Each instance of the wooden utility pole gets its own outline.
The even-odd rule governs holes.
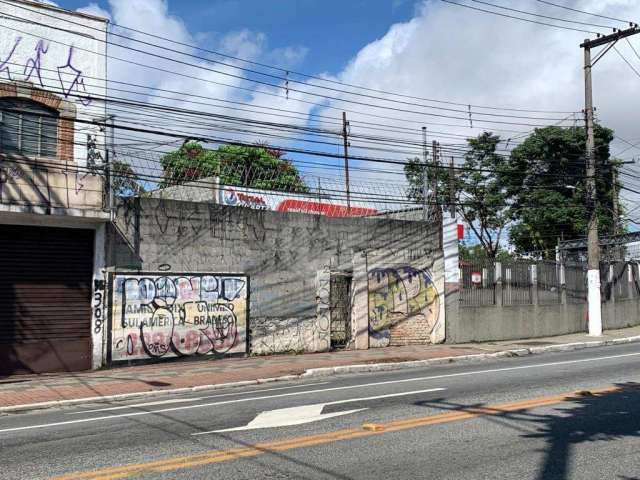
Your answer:
[[[344,157],[345,179],[346,196],[347,204],[347,210],[350,214],[350,188],[349,173],[348,150],[348,128],[349,124],[346,118],[346,112],[343,111],[343,137]]]
[[[602,335],[601,300],[600,287],[600,249],[598,233],[596,175],[594,152],[595,141],[594,136],[592,82],[592,67],[621,39],[636,34],[640,32],[637,24],[631,24],[629,29],[621,30],[614,29],[614,33],[599,37],[593,40],[585,39],[580,46],[584,51],[585,110],[586,142],[586,185],[588,221],[587,244],[587,256],[588,270],[587,274],[588,290],[588,325],[589,335],[596,336]],[[591,48],[608,45],[601,50],[592,62],[591,56]]]

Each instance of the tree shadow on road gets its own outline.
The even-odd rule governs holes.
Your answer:
[[[587,442],[614,441],[627,437],[640,436],[640,383],[628,382],[615,385],[613,389],[598,393],[583,391],[567,397],[561,407],[548,414],[536,413],[530,406],[519,409],[506,409],[488,407],[481,404],[465,405],[436,400],[417,403],[421,405],[452,412],[461,412],[470,413],[518,431],[521,438],[542,439],[546,442],[543,459],[536,477],[540,480],[563,480],[569,478],[571,461],[575,446]],[[640,480],[636,477],[619,475],[619,480]],[[508,424],[503,420],[509,420]]]
[[[640,384],[633,383],[616,384],[617,390],[600,394],[592,394],[585,392],[572,402],[573,407],[564,409],[555,414],[543,415],[533,421],[538,425],[536,433],[522,436],[526,438],[541,438],[546,440],[547,444],[544,461],[540,468],[538,478],[543,479],[567,479],[569,472],[569,466],[575,445],[587,442],[611,441],[630,436],[640,436]]]

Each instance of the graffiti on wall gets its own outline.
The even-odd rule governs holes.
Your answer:
[[[316,352],[327,351],[330,347],[329,317],[311,317],[309,318],[284,318],[252,319],[251,338],[251,354],[262,355],[292,352]]]
[[[437,323],[440,309],[440,299],[431,274],[427,269],[419,269],[409,266],[401,266],[389,268],[377,268],[370,270],[368,274],[369,297],[369,335],[371,347],[387,346],[393,341],[397,343],[408,343],[427,339]]]
[[[112,324],[112,361],[179,356],[242,353],[246,352],[247,300],[247,277],[239,276],[208,274],[178,275],[148,274],[116,274],[113,279]]]
[[[45,87],[42,71],[48,72],[53,71],[54,64],[47,68],[43,67],[49,53],[49,43],[41,38],[32,43],[24,41],[23,37],[17,36],[8,52],[0,52],[0,71],[9,81],[22,80],[27,82],[36,80],[40,87]],[[85,106],[89,106],[93,102],[86,88],[84,73],[79,67],[74,57],[74,46],[69,46],[66,52],[66,62],[61,65],[56,65],[57,79],[53,79],[50,74],[44,78],[58,83],[60,91],[65,98],[71,98]],[[33,52],[21,59],[22,55],[18,51],[25,47]],[[34,48],[29,48],[32,44]]]

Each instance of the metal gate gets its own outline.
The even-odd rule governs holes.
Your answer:
[[[94,234],[93,230],[7,225],[0,225],[0,301],[3,307],[0,316],[0,375],[23,373],[37,373],[89,369],[91,365],[91,285],[93,265],[93,242]]]
[[[351,314],[351,282],[352,278],[350,274],[336,273],[332,272],[330,278],[330,315],[331,323],[330,327],[331,343],[331,348],[344,348],[349,342],[351,338],[351,324],[350,320]]]

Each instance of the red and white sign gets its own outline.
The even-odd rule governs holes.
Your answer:
[[[482,273],[480,272],[472,272],[471,275],[471,279],[472,283],[477,285],[482,283]]]
[[[316,214],[332,217],[362,216],[375,215],[379,211],[356,202],[352,202],[349,209],[345,203],[332,201],[326,202],[310,194],[289,194],[237,187],[221,186],[219,193],[219,202],[224,205],[249,207],[256,209],[273,210],[281,212],[294,212]]]

